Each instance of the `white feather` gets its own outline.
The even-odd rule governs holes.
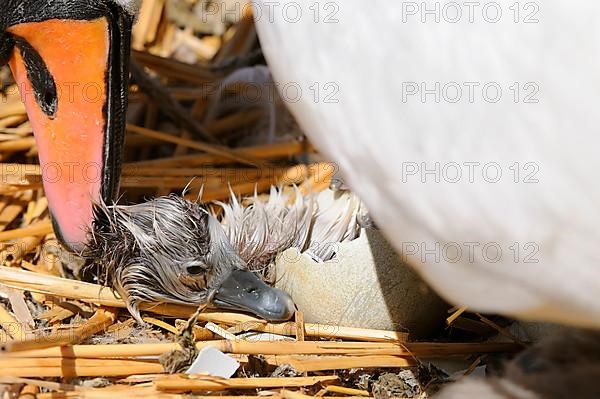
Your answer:
[[[409,18],[403,12],[406,2],[348,0],[334,3],[338,9],[334,16],[339,22],[325,23],[325,9],[316,23],[311,0],[296,0],[304,15],[292,24],[282,9],[256,17],[259,39],[279,87],[291,81],[305,89],[302,98],[288,104],[313,143],[342,169],[351,187],[366,202],[375,220],[398,250],[403,251],[409,262],[448,300],[478,310],[600,328],[600,252],[597,247],[600,240],[600,159],[598,155],[600,116],[600,26],[597,22],[600,3],[592,0],[548,0],[538,4],[537,23],[525,24],[522,19],[533,11],[521,9],[520,23],[514,23],[513,0],[497,1],[504,13],[500,23],[486,23],[481,14],[486,1],[479,4],[472,24],[465,8],[461,23],[421,21],[421,14]],[[403,99],[403,89],[410,82],[426,83],[430,89],[437,83],[496,82],[503,90],[503,98],[497,103],[486,102],[479,93],[472,104],[465,96],[457,103],[410,97]],[[407,165],[431,168],[451,162],[499,163],[504,177],[497,183],[489,183],[481,177],[481,166],[472,182],[466,176],[468,169],[462,166],[463,178],[457,183],[401,174]],[[435,250],[436,245],[478,243],[472,259],[463,254],[458,263],[426,256],[424,249]],[[538,103],[515,102],[510,87],[517,81],[521,87],[532,81],[539,87]],[[338,86],[337,103],[315,102],[309,88],[331,82]],[[504,251],[497,263],[487,261],[480,248],[494,242]],[[539,168],[536,185],[523,183],[525,162]],[[524,263],[525,245],[530,243],[539,248],[534,257],[539,263]],[[517,184],[510,167],[519,161],[522,173]],[[445,3],[426,1],[412,4],[432,9]],[[516,242],[522,252],[516,263],[511,248]],[[421,246],[421,250],[413,254],[406,250],[408,244]],[[266,12],[266,1],[256,0],[255,6]]]
[[[287,249],[293,247],[311,256],[317,261],[327,261],[336,255],[338,243],[353,240],[360,234],[358,215],[362,210],[361,203],[355,196],[348,192],[337,194],[327,190],[317,194],[301,195],[297,187],[292,191],[286,191],[272,187],[268,198],[264,200],[255,195],[250,201],[250,205],[244,206],[233,194],[229,203],[216,202],[223,210],[222,225],[232,245],[252,270],[262,270],[267,277],[269,273],[268,266],[275,256]]]

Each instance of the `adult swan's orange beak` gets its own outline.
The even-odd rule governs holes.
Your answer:
[[[86,240],[87,227],[93,222],[93,203],[101,200],[111,201],[117,193],[120,173],[121,153],[125,123],[130,34],[133,18],[125,0],[0,0],[0,65],[9,64],[18,86],[32,126],[38,148],[44,186],[57,235],[65,245],[76,251],[81,249]]]

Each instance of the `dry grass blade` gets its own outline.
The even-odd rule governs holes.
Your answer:
[[[188,378],[183,378],[179,376],[174,376],[156,380],[153,383],[156,388],[161,391],[176,392],[190,392],[213,391],[218,391],[230,389],[256,389],[263,388],[292,387],[311,386],[320,383],[325,383],[337,381],[339,377],[333,376],[308,377],[272,378],[242,378],[220,379],[212,377],[198,377],[197,379],[192,376]]]
[[[42,349],[55,346],[63,346],[75,344],[90,336],[102,331],[115,322],[117,316],[114,310],[99,308],[92,317],[81,325],[72,330],[63,331],[47,336],[33,338],[33,339],[10,342],[0,345],[0,352],[7,353],[11,353],[31,350]]]
[[[358,368],[398,368],[415,366],[417,362],[411,358],[404,358],[396,356],[375,355],[365,356],[305,356],[283,355],[265,356],[266,363],[275,366],[291,365],[297,372],[313,372],[331,370],[340,370]]]
[[[397,356],[411,359],[415,357],[438,357],[487,353],[511,352],[521,349],[519,345],[512,343],[433,343],[425,342],[400,344],[388,343],[356,342],[327,342],[323,341],[285,342],[280,341],[268,342],[255,342],[236,340],[219,340],[217,341],[204,341],[196,343],[198,350],[208,346],[214,347],[225,353],[255,355],[327,355],[350,356]],[[101,345],[76,345],[60,348],[51,348],[34,350],[23,352],[9,353],[4,356],[11,357],[72,357],[103,358],[157,356],[172,350],[179,349],[179,345],[174,343],[166,344],[123,344]]]
[[[53,232],[52,224],[49,220],[45,220],[33,224],[29,226],[17,229],[5,231],[0,232],[0,242],[31,236],[42,236]]]
[[[231,159],[226,157],[210,154],[195,154],[191,155],[177,156],[146,161],[131,162],[124,165],[124,172],[127,173],[127,171],[137,167],[150,167],[159,168],[183,166],[189,167],[210,165],[213,166],[230,163]],[[237,148],[232,150],[233,153],[241,156],[254,158],[262,160],[285,158],[307,152],[313,151],[312,146],[306,142],[292,141],[291,142],[271,144],[248,147]]]
[[[333,385],[329,385],[325,387],[325,391],[333,393],[335,393],[354,396],[370,396],[369,392],[365,390],[354,389],[350,388]]]
[[[134,125],[128,124],[126,130],[149,137],[154,138],[174,144],[182,145],[187,147],[230,159],[230,160],[253,166],[262,167],[269,167],[268,163],[262,160],[238,154],[226,147],[204,143],[177,137],[157,131]]]
[[[7,310],[5,305],[0,304],[0,324],[5,332],[9,335],[9,337],[15,340],[20,340],[24,338],[26,334],[21,323],[18,322]]]
[[[0,360],[0,364],[3,376],[28,377],[102,377],[125,376],[132,374],[160,373],[164,370],[159,363],[154,361],[130,360],[118,360],[104,359],[100,360],[92,359],[60,359],[62,358],[38,359],[19,359],[21,362],[15,362],[15,359]]]
[[[24,138],[22,139],[13,140],[0,143],[0,151],[5,152],[10,152],[23,151],[31,149],[35,144],[35,138]]]

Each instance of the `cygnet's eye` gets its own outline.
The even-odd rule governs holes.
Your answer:
[[[207,269],[206,265],[200,262],[195,262],[188,264],[186,267],[186,271],[191,275],[196,275],[204,273]]]
[[[204,269],[200,266],[188,266],[187,269],[188,273],[194,275],[196,275],[202,273]]]

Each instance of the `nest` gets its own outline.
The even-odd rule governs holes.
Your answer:
[[[1,75],[4,84],[0,117],[0,152],[3,180],[0,186],[0,237],[2,266],[0,270],[0,319],[2,382],[6,391],[38,398],[102,397],[112,395],[177,398],[183,393],[280,397],[294,399],[310,396],[370,396],[375,392],[401,392],[395,388],[382,388],[385,381],[402,381],[415,396],[424,397],[431,384],[445,377],[428,364],[429,357],[460,357],[476,368],[487,353],[511,353],[523,346],[503,328],[507,320],[464,313],[464,309],[455,309],[448,319],[449,330],[439,332],[445,342],[409,342],[407,332],[372,330],[306,323],[300,311],[291,322],[271,323],[243,314],[202,311],[194,324],[186,323],[197,308],[180,304],[140,306],[140,325],[127,310],[127,302],[115,291],[98,284],[75,280],[82,266],[81,258],[62,251],[54,235],[41,182],[34,137],[16,88],[4,68]],[[203,186],[203,201],[228,201],[232,192],[239,197],[266,194],[273,184],[291,191],[296,184],[300,196],[329,187],[335,167],[321,159],[275,92],[266,89],[271,78],[260,52],[251,16],[243,13],[233,20],[197,24],[201,6],[179,1],[145,2],[134,32],[132,77],[123,174],[121,203],[132,203],[175,192],[195,202]],[[196,351],[211,345],[232,357],[242,365],[233,378],[225,379],[201,375],[167,375],[158,357],[179,348],[185,331]],[[508,334],[513,343],[485,343],[481,340],[499,332]],[[415,374],[408,379],[406,369]],[[211,210],[219,216],[218,206]]]

